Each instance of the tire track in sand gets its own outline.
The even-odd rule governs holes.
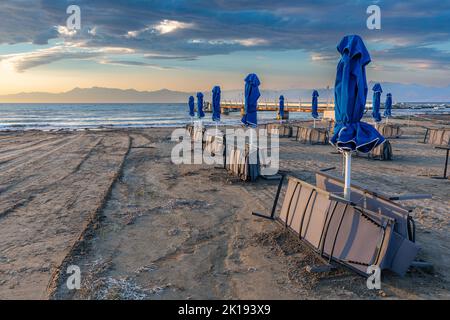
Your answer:
[[[130,147],[129,136],[122,134],[111,134],[100,143],[97,138],[94,142],[97,147],[86,150],[69,169],[73,174],[63,173],[68,176],[60,182],[51,184],[25,205],[19,206],[5,217],[0,224],[0,277],[3,281],[0,285],[0,298],[19,298],[38,299],[47,298],[46,290],[47,286],[55,277],[59,268],[85,231],[88,226],[95,220],[96,213],[102,206],[113,183],[119,175],[124,158]],[[84,135],[84,139],[91,139]]]

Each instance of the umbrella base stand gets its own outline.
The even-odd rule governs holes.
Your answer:
[[[262,218],[270,220],[275,220],[275,214],[279,199],[281,191],[286,174],[282,173],[280,179],[280,180],[277,191],[272,209],[271,214],[270,216],[255,212],[252,212],[252,215]]]

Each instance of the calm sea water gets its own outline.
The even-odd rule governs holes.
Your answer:
[[[109,127],[171,127],[182,126],[192,121],[189,117],[186,104],[0,104],[0,130],[19,130],[38,129],[42,130],[63,129],[75,129]],[[222,123],[226,125],[236,125],[240,123],[240,115],[238,111],[227,116],[222,115]],[[260,112],[257,117],[261,123],[272,121],[276,118],[275,112]],[[419,110],[393,110],[394,114],[434,112],[433,108]],[[310,119],[310,115],[306,113],[291,113],[290,118],[294,120]],[[212,124],[211,115],[207,113],[203,124]],[[440,111],[450,111],[448,108]]]

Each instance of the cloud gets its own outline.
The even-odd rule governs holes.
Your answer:
[[[3,0],[0,4],[0,43],[27,43],[44,44],[53,39],[60,39],[84,49],[84,53],[61,50],[54,59],[75,59],[97,54],[98,48],[107,47],[127,48],[149,59],[158,60],[177,59],[187,61],[210,55],[227,54],[238,51],[259,51],[302,50],[309,53],[312,60],[318,63],[333,63],[338,57],[335,47],[344,34],[358,33],[365,39],[375,58],[381,61],[392,59],[412,66],[417,61],[417,68],[438,68],[443,63],[450,64],[450,55],[443,49],[423,49],[447,41],[450,37],[450,2],[438,0],[377,1],[382,11],[382,30],[370,32],[366,27],[366,8],[374,1],[348,0],[336,1],[330,0],[280,1],[266,0],[199,0],[195,1],[181,0],[174,1],[122,0],[74,0],[69,3],[81,6],[82,30],[75,34],[65,28],[67,0]],[[51,62],[51,58],[39,59],[32,55],[30,64]]]
[[[17,72],[22,72],[40,66],[62,60],[86,60],[105,57],[106,55],[117,54],[130,54],[134,52],[126,48],[113,48],[115,47],[86,49],[75,46],[58,45],[50,48],[42,49],[36,51],[14,54],[0,55],[0,61],[5,64],[12,66]]]
[[[160,65],[139,61],[118,60],[102,60],[98,61],[102,64],[106,64],[113,65],[128,67],[146,67],[158,70],[168,70],[175,69],[174,67],[160,66]]]
[[[154,29],[158,31],[161,34],[165,34],[173,32],[179,29],[184,29],[191,28],[195,25],[191,23],[185,23],[177,21],[164,19],[158,25],[154,26]]]

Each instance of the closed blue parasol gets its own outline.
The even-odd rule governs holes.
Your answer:
[[[331,143],[343,151],[359,151],[366,154],[385,141],[384,137],[372,126],[361,121],[364,114],[368,90],[366,76],[365,68],[371,61],[370,56],[361,38],[356,35],[351,35],[343,38],[337,48],[342,57],[338,65],[335,87],[335,116],[336,124]]]
[[[284,117],[284,115],[285,103],[284,105],[285,99],[283,95],[282,94],[279,98],[279,111],[278,116],[279,114],[279,118],[281,121]]]
[[[203,109],[203,97],[204,97],[202,93],[200,92],[198,92],[197,95],[197,114],[200,119],[204,118],[205,116]]]
[[[189,113],[190,117],[194,117],[195,115],[195,101],[193,96],[191,96],[190,95],[188,104],[189,106]]]
[[[213,121],[220,122],[221,118],[221,110],[220,106],[221,94],[221,90],[219,86],[215,86],[212,91],[212,107],[213,111],[212,118]]]
[[[242,119],[242,124],[243,122],[246,126],[257,127],[257,108],[258,100],[260,96],[259,86],[260,82],[256,74],[249,74],[244,81],[246,82],[245,89],[245,106],[244,115]]]
[[[392,94],[388,92],[385,104],[385,109],[384,116],[387,117],[387,118],[392,116]]]
[[[351,192],[351,151],[359,151],[363,153],[368,153],[380,144],[384,143],[385,139],[374,127],[361,121],[364,114],[368,91],[365,68],[371,61],[370,56],[361,38],[356,35],[350,35],[343,38],[337,48],[341,56],[337,69],[337,73],[335,87],[335,119],[336,123],[333,138],[332,136],[331,143],[344,152],[345,160],[345,178],[344,195],[347,200],[350,200]]]
[[[317,90],[314,90],[312,96],[312,116],[314,119],[318,119],[319,118],[318,109],[318,100],[319,94]]]
[[[382,120],[381,117],[380,110],[381,98],[381,94],[383,91],[381,85],[378,83],[376,83],[372,89],[374,93],[373,96],[373,109],[372,116],[375,121],[375,122],[379,122]]]

